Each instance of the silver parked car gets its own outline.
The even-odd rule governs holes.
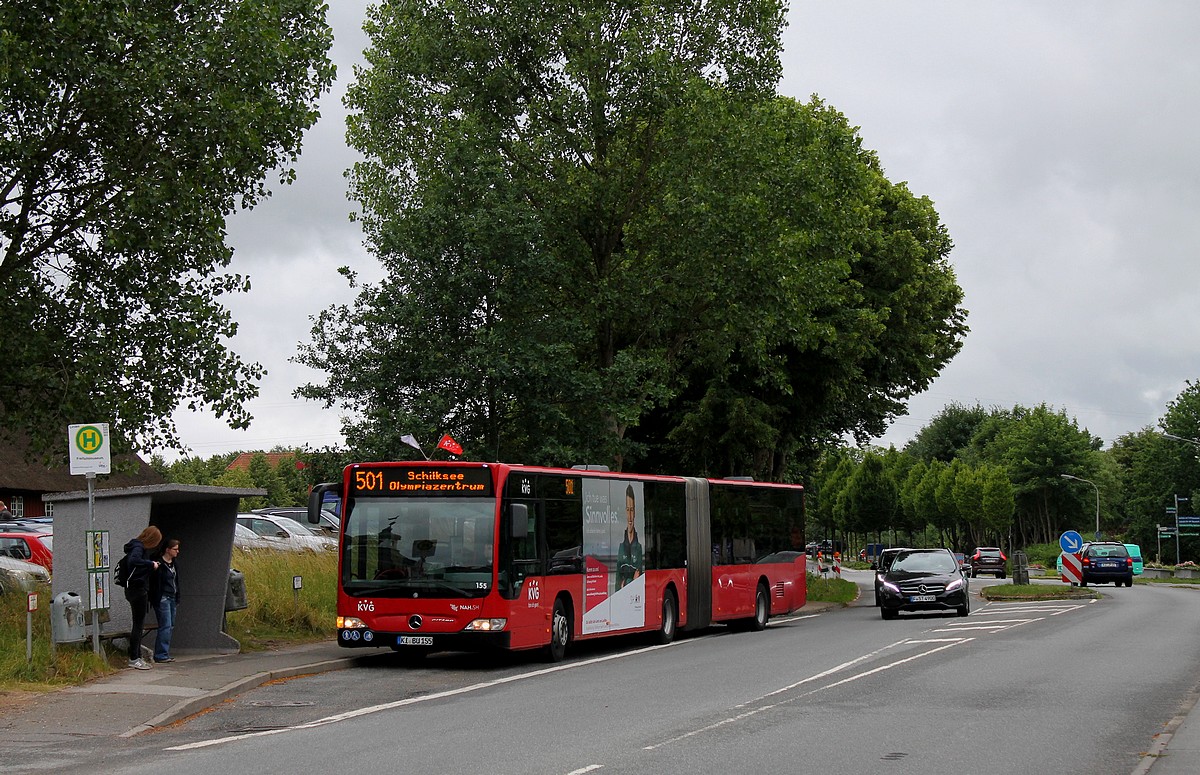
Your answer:
[[[0,556],[0,594],[15,592],[31,592],[36,590],[39,584],[48,584],[50,580],[50,573],[44,566],[35,563],[10,557]]]
[[[238,514],[236,519],[237,523],[247,528],[274,548],[287,550],[336,551],[337,542],[328,536],[317,534],[307,526],[289,517],[275,515],[251,513]]]

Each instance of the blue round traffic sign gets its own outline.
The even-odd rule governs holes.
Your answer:
[[[1077,531],[1069,530],[1063,533],[1060,537],[1060,546],[1063,552],[1072,553],[1076,553],[1080,551],[1083,541],[1082,536]]]

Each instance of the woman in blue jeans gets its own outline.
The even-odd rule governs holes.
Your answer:
[[[164,545],[155,577],[155,583],[151,585],[151,603],[154,607],[158,623],[155,646],[153,657],[155,663],[166,663],[173,662],[174,658],[170,656],[170,648],[179,597],[179,580],[175,560],[179,553],[180,543],[179,539],[172,538],[167,540]]]

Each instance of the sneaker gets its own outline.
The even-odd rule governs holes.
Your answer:
[[[174,657],[168,657],[164,658],[154,658],[154,662],[159,664],[164,663],[170,663],[175,661]]]
[[[128,666],[135,669],[142,670],[147,670],[151,669],[149,664],[144,661],[146,660],[140,658],[130,661]]]

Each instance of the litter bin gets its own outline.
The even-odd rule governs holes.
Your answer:
[[[237,569],[230,569],[225,600],[225,612],[241,610],[248,608],[248,602],[244,574]]]
[[[51,602],[51,620],[52,638],[55,643],[64,643],[79,642],[86,639],[84,621],[84,608],[79,593],[65,592],[54,597]]]

